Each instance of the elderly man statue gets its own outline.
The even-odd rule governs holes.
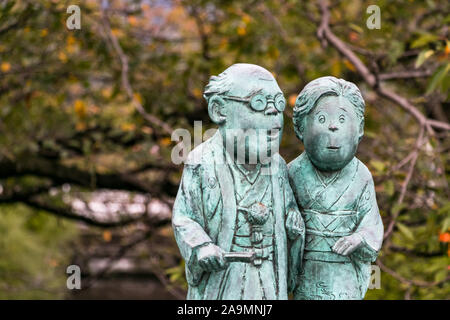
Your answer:
[[[293,286],[295,275],[288,281],[288,265],[292,271],[299,270],[304,238],[304,225],[288,181],[286,164],[278,153],[282,133],[285,99],[276,81],[270,72],[259,66],[250,64],[235,64],[217,76],[212,76],[204,92],[210,119],[220,127],[214,136],[194,149],[189,155],[184,168],[182,179],[173,210],[173,226],[176,240],[186,264],[186,275],[189,287],[187,299],[288,299],[288,283]],[[288,259],[288,250],[293,253]]]
[[[294,110],[294,126],[297,137],[304,143],[305,151],[289,164],[289,179],[305,222],[306,236],[302,268],[294,295],[294,299],[362,299],[368,287],[371,273],[370,263],[375,261],[383,239],[383,226],[377,205],[373,179],[367,167],[354,156],[364,131],[364,115],[365,103],[358,88],[352,83],[332,77],[322,77],[307,84],[297,98]]]

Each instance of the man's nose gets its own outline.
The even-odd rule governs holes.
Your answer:
[[[273,103],[269,103],[269,104],[266,110],[265,111],[265,115],[275,115],[279,112],[278,111],[275,107]]]
[[[329,126],[329,130],[333,132],[337,130],[338,130],[338,128],[332,121]]]

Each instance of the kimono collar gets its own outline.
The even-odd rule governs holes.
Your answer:
[[[258,177],[261,171],[261,164],[257,164],[254,170],[250,170],[246,169],[244,165],[239,163],[235,162],[226,150],[225,149],[225,153],[226,159],[230,166],[232,170],[233,171],[238,172],[245,177],[245,178],[250,184],[254,184]]]

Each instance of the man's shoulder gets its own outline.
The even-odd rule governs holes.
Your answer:
[[[196,168],[201,166],[210,165],[214,163],[214,152],[220,152],[221,146],[215,137],[213,137],[195,147],[192,151],[190,151],[186,159],[185,164],[187,166],[192,166]]]

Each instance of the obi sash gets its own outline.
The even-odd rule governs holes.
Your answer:
[[[305,209],[303,212],[306,230],[306,238],[304,260],[315,260],[331,262],[350,262],[350,259],[346,256],[340,255],[332,251],[332,248],[338,239],[345,236],[351,235],[357,227],[358,212],[353,210],[340,210],[324,212],[320,212],[312,209]]]

